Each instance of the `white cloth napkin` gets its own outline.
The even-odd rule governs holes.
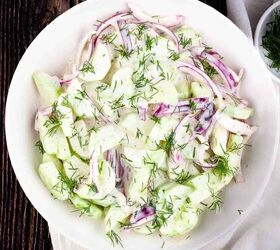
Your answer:
[[[226,250],[230,249],[235,250],[275,250],[280,249],[280,184],[280,170],[278,162],[280,162],[280,149],[279,151],[275,168],[268,186],[262,198],[248,218],[238,227],[219,239],[202,249],[205,250],[217,250],[222,249]],[[259,19],[262,14],[273,2],[273,0],[227,0],[228,17],[246,34],[251,41],[253,41],[253,33]],[[86,250],[66,238],[50,225],[49,226],[54,250]],[[275,88],[279,98],[279,87],[275,82]]]

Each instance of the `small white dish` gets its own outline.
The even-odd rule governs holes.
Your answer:
[[[258,23],[255,33],[254,40],[254,44],[259,53],[261,57],[265,63],[270,73],[272,78],[275,82],[280,83],[280,71],[278,71],[270,67],[271,63],[270,59],[266,57],[266,51],[262,46],[262,38],[265,34],[267,29],[267,24],[271,22],[273,19],[273,15],[276,10],[280,10],[280,1],[277,1],[265,11]]]
[[[248,101],[256,111],[251,123],[260,126],[252,141],[253,147],[246,150],[242,163],[246,182],[239,184],[231,183],[223,192],[223,205],[221,211],[217,214],[209,212],[203,214],[199,224],[191,234],[189,239],[175,239],[166,241],[164,248],[171,250],[198,249],[204,246],[233,229],[244,220],[259,200],[268,182],[273,169],[279,141],[279,109],[274,86],[264,64],[254,48],[243,33],[228,19],[212,8],[196,0],[144,0],[136,1],[141,9],[152,14],[182,14],[186,16],[186,23],[200,32],[204,42],[211,46],[223,55],[227,64],[235,70],[244,68],[245,73],[241,88],[241,96]],[[57,18],[40,33],[25,52],[16,70],[11,83],[8,96],[6,110],[6,132],[7,142],[10,158],[16,175],[25,193],[39,213],[47,220],[49,224],[74,242],[87,248],[102,250],[114,249],[104,234],[103,221],[95,221],[84,216],[79,217],[79,213],[73,213],[73,207],[66,202],[54,200],[39,178],[37,170],[40,159],[40,154],[34,146],[38,136],[34,130],[34,118],[38,105],[38,95],[32,81],[32,73],[36,70],[42,70],[54,75],[60,75],[68,64],[73,60],[79,43],[84,34],[90,30],[95,20],[125,7],[125,0],[92,0],[81,3]],[[126,249],[140,250],[144,249],[158,250],[164,241],[155,236],[146,236],[129,233],[120,234]]]

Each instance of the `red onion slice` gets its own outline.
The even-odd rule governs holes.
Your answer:
[[[138,110],[139,118],[144,121],[146,121],[147,117],[148,109],[148,104],[143,102],[139,102],[138,104],[138,108],[137,108]]]
[[[132,3],[128,3],[128,6],[131,11],[133,16],[138,20],[142,22],[158,23],[167,27],[175,27],[182,24],[184,20],[184,16],[180,15],[174,15],[158,17],[152,17],[140,10],[136,5]]]
[[[227,83],[229,88],[234,91],[238,85],[238,79],[239,79],[235,72],[229,68],[219,59],[217,59],[217,57],[212,54],[205,52],[205,49],[202,47],[192,47],[194,48],[190,49],[191,53],[201,59],[203,59],[207,60],[210,65],[215,68],[215,69]]]
[[[132,43],[131,38],[129,34],[129,31],[123,26],[124,22],[121,20],[117,22],[117,26],[118,24],[119,31],[121,35],[124,46],[127,52],[130,52],[132,49]]]
[[[175,114],[188,114],[192,112],[193,110],[197,111],[198,110],[202,110],[206,108],[209,100],[210,99],[206,97],[202,97],[200,98],[193,98],[186,100],[180,100],[176,106],[171,105],[162,103],[157,106],[153,114],[154,115],[158,117],[160,117]]]
[[[52,112],[53,108],[52,106],[48,107],[39,107],[38,110],[39,113],[44,116],[50,116]]]
[[[196,77],[201,77],[210,87],[215,95],[216,95],[220,102],[223,100],[222,94],[215,84],[210,78],[207,74],[206,74],[200,69],[192,64],[183,62],[179,62],[178,67],[180,70],[186,73],[188,73]]]
[[[195,129],[194,130],[196,134],[204,134],[210,126],[211,124],[212,119],[216,112],[214,103],[209,103],[206,109],[200,115],[198,121],[198,123]]]
[[[156,215],[156,210],[154,207],[145,205],[139,210],[133,213],[130,219],[130,224],[127,226],[123,228],[126,230],[131,229],[142,225],[147,223],[155,219]]]
[[[179,42],[179,38],[178,37],[173,31],[166,27],[160,24],[153,23],[150,25],[154,28],[159,30],[163,32],[173,40],[175,44],[178,51],[179,52],[181,51]]]
[[[118,152],[116,149],[111,149],[106,152],[106,159],[110,164],[112,168],[113,170],[114,168],[116,179],[116,186],[118,186],[121,184],[123,176],[124,176],[124,167],[122,161]]]

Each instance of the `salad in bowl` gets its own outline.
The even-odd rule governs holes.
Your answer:
[[[253,114],[253,109],[246,100],[239,95],[239,88],[242,81],[243,70],[237,73],[225,64],[222,56],[214,49],[206,45],[198,32],[186,24],[182,15],[159,16],[150,16],[133,4],[128,4],[128,8],[96,22],[95,28],[88,33],[81,42],[72,71],[67,72],[62,77],[52,76],[40,71],[34,72],[33,79],[40,95],[41,104],[36,115],[35,128],[41,139],[36,143],[42,154],[42,161],[38,168],[39,176],[54,198],[72,203],[76,210],[94,219],[103,219],[106,234],[114,244],[122,244],[117,232],[122,231],[128,232],[133,231],[142,234],[158,234],[171,237],[186,237],[198,223],[200,215],[204,210],[219,210],[223,202],[219,195],[222,189],[234,179],[237,183],[243,181],[241,166],[242,152],[252,134],[256,131],[256,127],[249,125],[248,120]]]

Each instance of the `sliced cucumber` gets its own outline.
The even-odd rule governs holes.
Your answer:
[[[38,113],[37,116],[38,127],[41,141],[44,149],[47,153],[52,155],[56,155],[59,159],[64,160],[68,159],[71,155],[71,154],[67,140],[61,129],[62,128],[59,128],[52,134],[49,133],[49,129],[51,129],[46,126],[46,122],[50,119],[46,116],[41,115],[43,114]]]
[[[103,159],[100,159],[98,162],[98,166],[91,171],[93,171],[92,176],[93,174],[93,179],[94,183],[96,186],[99,193],[105,195],[110,194],[115,187],[115,173],[111,166],[109,162]]]
[[[107,212],[104,220],[106,229],[105,228],[106,232],[120,228],[122,224],[126,224],[129,222],[129,218],[132,213],[132,209],[129,207],[122,207],[113,205],[111,206],[110,206]]]
[[[47,154],[48,153],[44,153],[42,159],[42,163],[51,162],[53,162],[58,170],[61,171],[63,170],[63,166],[61,162],[56,156]]]
[[[164,80],[164,81],[159,82],[155,87],[157,89],[156,94],[154,94],[152,98],[149,101],[149,103],[163,103],[172,105],[176,105],[178,102],[178,94],[176,89],[173,83]]]
[[[180,44],[183,48],[187,48],[193,46],[200,46],[201,42],[201,38],[199,33],[193,29],[185,26],[180,28],[175,31],[175,34],[177,34],[179,38]]]
[[[237,106],[233,103],[231,104],[227,104],[225,109],[224,112],[226,114],[233,118],[238,119],[245,120],[249,118],[253,115],[253,110],[252,108],[239,105]]]
[[[104,213],[102,208],[101,207],[91,203],[91,202],[88,201],[81,198],[77,195],[75,194],[71,194],[69,198],[70,198],[71,201],[76,208],[81,211],[81,214],[84,214],[94,219],[102,218]]]
[[[69,196],[69,190],[67,186],[62,180],[60,177],[60,173],[55,164],[56,163],[49,161],[51,162],[46,162],[39,165],[38,172],[41,179],[44,184],[48,189],[54,197],[60,200],[67,200]]]
[[[171,237],[184,235],[191,231],[197,224],[198,222],[198,213],[196,208],[190,207],[186,204],[183,204],[178,210],[165,221],[167,222],[163,224],[160,229],[160,233],[163,235],[166,235]]]
[[[95,106],[81,86],[81,84],[77,79],[73,79],[68,87],[66,91],[69,97],[69,100],[71,104],[73,110],[76,116],[84,118],[91,118],[98,119],[100,113],[98,109]]]
[[[105,44],[101,43],[98,43],[94,50],[94,52],[91,59],[90,59],[88,63],[87,61],[83,64],[81,69],[80,70],[79,78],[84,81],[87,82],[92,82],[96,81],[101,80],[105,77],[109,70],[111,66],[111,58],[110,58],[108,50]]]
[[[207,86],[204,84],[197,82],[192,82],[191,85],[191,93],[193,97],[210,97],[208,98],[212,99],[214,98],[212,90]]]
[[[91,134],[89,144],[89,151],[92,152],[96,152],[97,155],[103,153],[108,150],[117,146],[124,140],[126,140],[126,135],[115,126],[110,124],[104,126],[100,128],[95,132],[93,131]]]
[[[141,171],[132,170],[132,175],[129,183],[125,190],[126,197],[131,201],[143,205],[147,202],[148,194],[148,181],[151,174],[149,168],[144,165],[141,169]]]
[[[43,106],[51,106],[57,99],[62,92],[62,89],[58,82],[59,81],[56,81],[54,77],[52,77],[46,73],[38,71],[34,73],[33,74],[33,79],[39,92],[41,100]]]
[[[123,117],[119,124],[124,130],[124,131],[129,133],[135,138],[141,140],[145,142],[146,141],[148,136],[152,129],[155,124],[155,122],[149,118],[145,121],[140,120],[139,115],[135,113],[131,113]]]
[[[69,179],[78,180],[80,179],[88,176],[89,174],[89,165],[87,164],[76,156],[74,155],[67,160],[63,163],[65,173]]]
[[[228,132],[227,130],[217,123],[216,123],[212,132],[210,140],[210,145],[212,150],[216,155],[223,156],[227,150]]]
[[[73,151],[77,154],[83,159],[89,159],[91,154],[89,150],[90,133],[88,131],[85,122],[82,120],[77,120],[73,125],[73,133],[69,139],[70,144]]]
[[[160,120],[160,122],[155,124],[150,133],[149,138],[153,145],[159,144],[159,143],[161,140],[165,140],[167,136],[169,136],[175,128],[178,123],[178,119],[170,117],[162,117]]]
[[[56,110],[61,114],[61,120],[60,118],[61,123],[61,127],[65,136],[70,136],[72,133],[72,126],[74,122],[74,119],[71,107],[72,108],[71,104],[69,100],[69,96],[67,94],[63,93],[64,94],[61,94],[57,100]]]

